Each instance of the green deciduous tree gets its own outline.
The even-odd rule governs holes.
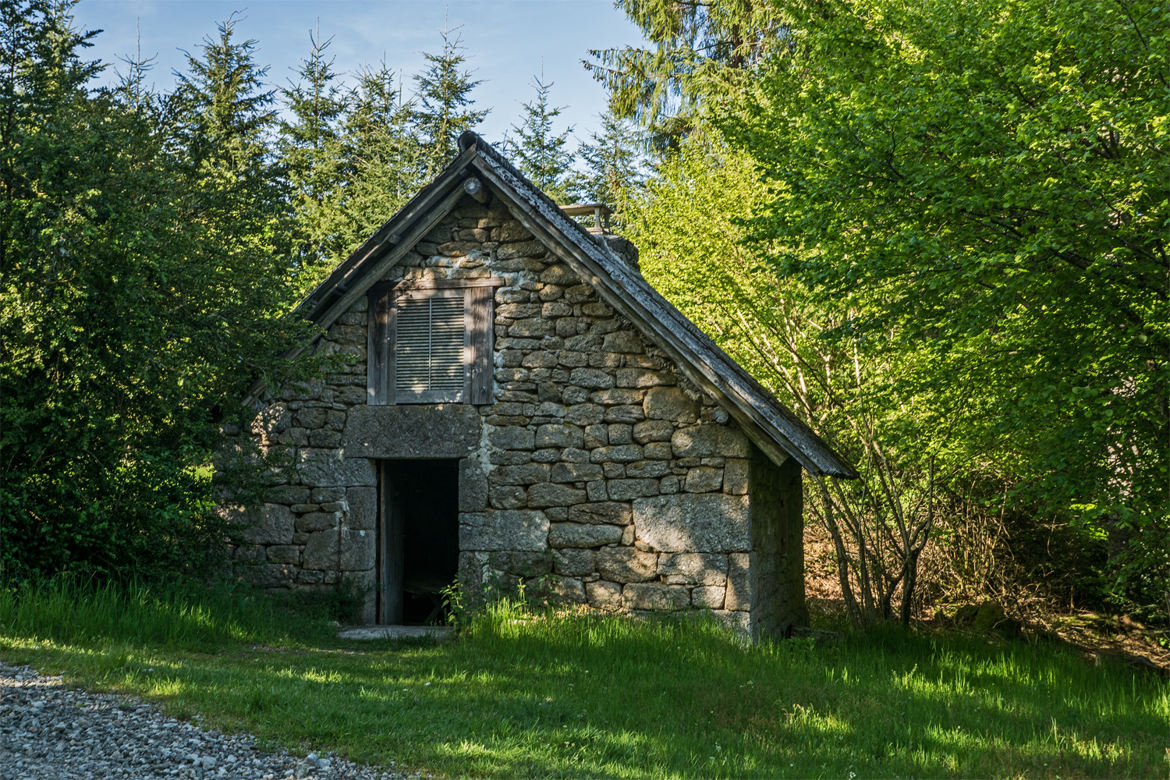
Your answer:
[[[931,363],[929,351],[907,349],[893,350],[874,339],[826,339],[824,335],[859,315],[849,301],[835,306],[822,303],[798,280],[785,278],[763,261],[765,251],[777,249],[775,242],[748,244],[745,223],[775,197],[752,156],[726,145],[717,134],[693,135],[665,160],[645,189],[631,198],[626,210],[626,230],[641,249],[641,267],[646,278],[858,468],[857,482],[811,477],[806,481],[808,511],[825,528],[836,547],[841,589],[849,615],[860,625],[895,619],[908,621],[919,596],[919,559],[943,510],[963,502],[950,483],[957,465],[947,459],[944,447],[959,412],[934,405],[929,398],[908,398],[907,381]]]
[[[842,337],[878,340],[889,334],[908,345],[929,344],[938,362],[919,380],[922,391],[968,405],[958,445],[969,462],[989,462],[1010,480],[1020,510],[1057,513],[1113,544],[1109,578],[1118,591],[1147,604],[1170,597],[1167,401],[1170,319],[1166,228],[1170,221],[1170,21],[1164,6],[1140,0],[982,0],[973,3],[836,1],[780,3],[779,12],[792,21],[788,42],[764,68],[732,134],[763,163],[777,196],[755,233],[783,243],[777,269],[802,280],[823,302],[853,300],[864,315],[839,327]]]
[[[0,143],[0,285],[0,563],[0,577],[17,578],[67,571],[110,577],[150,577],[187,570],[216,551],[216,525],[211,519],[208,455],[216,440],[217,416],[236,403],[251,379],[278,369],[277,356],[295,328],[276,317],[290,302],[269,253],[249,253],[258,241],[241,222],[218,218],[239,209],[233,188],[212,196],[209,174],[192,181],[191,171],[208,171],[176,153],[186,148],[163,132],[171,126],[157,100],[123,90],[97,90],[91,85],[99,67],[80,58],[88,35],[72,31],[68,5],[39,0],[2,0]]]

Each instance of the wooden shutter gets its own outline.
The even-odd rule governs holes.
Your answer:
[[[389,333],[391,306],[391,284],[383,283],[374,286],[368,293],[367,387],[367,404],[388,404],[389,396],[387,383],[389,354],[390,350]]]
[[[493,360],[493,309],[494,287],[482,286],[467,288],[466,295],[468,318],[470,374],[469,381],[469,403],[479,405],[492,403],[494,369]]]
[[[394,344],[391,371],[395,403],[462,402],[468,397],[469,360],[467,340],[467,322],[464,290],[452,291],[413,292],[397,297],[394,307],[392,340]]]
[[[493,403],[494,362],[493,357],[493,302],[495,289],[505,282],[496,278],[476,278],[464,280],[420,280],[404,283],[396,291],[392,282],[381,283],[370,290],[367,380],[368,404],[461,402],[481,405]]]

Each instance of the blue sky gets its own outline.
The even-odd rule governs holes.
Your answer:
[[[597,116],[605,107],[605,92],[581,66],[590,48],[608,48],[641,42],[640,31],[608,0],[454,0],[445,3],[415,0],[83,0],[73,9],[77,27],[103,30],[87,54],[124,70],[120,57],[135,54],[140,34],[142,55],[158,57],[149,78],[160,91],[171,89],[174,70],[185,67],[184,49],[196,54],[202,38],[215,35],[217,23],[238,11],[237,34],[258,41],[257,62],[270,67],[268,76],[272,86],[287,86],[298,64],[309,52],[309,31],[319,25],[321,38],[334,38],[328,52],[335,57],[334,69],[344,75],[384,59],[391,69],[409,76],[422,68],[424,51],[437,52],[441,47],[440,29],[458,27],[475,78],[482,81],[473,94],[479,107],[493,109],[479,130],[489,141],[498,142],[511,125],[518,123],[522,103],[533,98],[532,78],[543,70],[543,81],[553,83],[551,97],[555,105],[565,106],[560,119],[576,128],[576,138],[583,139],[599,125]]]

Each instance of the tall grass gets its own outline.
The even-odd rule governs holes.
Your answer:
[[[182,716],[197,713],[219,728],[245,730],[299,751],[333,749],[356,760],[454,776],[664,777],[1037,776],[1165,777],[1170,723],[1170,685],[1153,675],[1127,668],[1092,665],[1056,647],[955,636],[919,636],[898,631],[849,636],[829,645],[807,640],[749,644],[710,620],[646,621],[585,615],[532,614],[504,601],[484,608],[453,643],[342,643],[326,633],[323,620],[288,623],[282,608],[251,595],[210,592],[202,602],[185,593],[157,593],[143,588],[84,592],[58,587],[34,594],[0,596],[0,657],[64,671],[82,683],[150,696]]]
[[[64,577],[34,585],[0,588],[0,633],[61,643],[82,645],[116,643],[190,649],[213,648],[227,644],[280,641],[294,634],[321,636],[326,629],[297,614],[295,610],[251,589],[220,583],[204,585],[180,580],[167,584],[95,584]]]

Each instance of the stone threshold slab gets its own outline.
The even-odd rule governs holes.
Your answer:
[[[438,640],[446,640],[453,637],[453,629],[449,626],[382,625],[366,626],[343,627],[338,630],[338,638],[346,640],[414,639],[419,638],[432,638]]]

